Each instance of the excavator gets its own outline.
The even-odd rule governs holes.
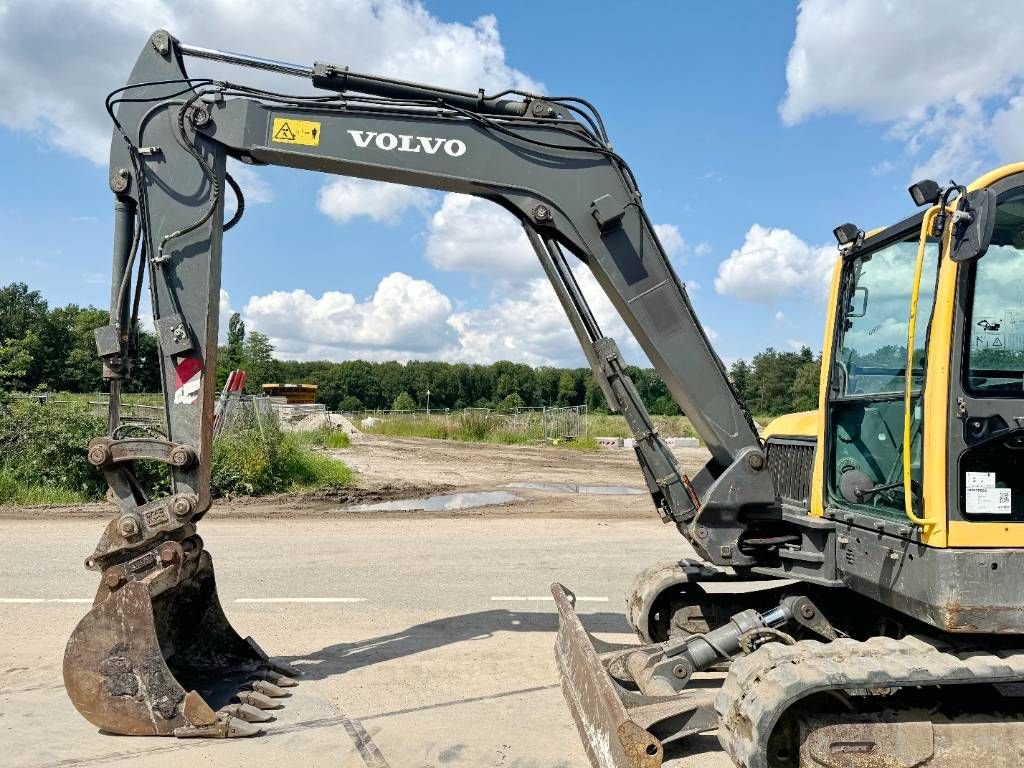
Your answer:
[[[570,589],[551,586],[560,619],[554,651],[565,696],[591,764],[603,768],[655,768],[692,734],[716,730],[723,750],[741,768],[896,768],[1024,765],[1024,407],[1024,164],[1002,167],[966,186],[923,180],[909,189],[918,212],[880,231],[842,224],[828,303],[817,411],[780,417],[760,431],[728,378],[645,211],[635,176],[611,143],[598,110],[582,98],[459,91],[372,75],[322,61],[306,66],[184,44],[162,29],[149,37],[126,84],[105,101],[114,125],[109,175],[115,214],[110,324],[95,332],[110,391],[109,433],[90,442],[88,457],[104,474],[117,510],[84,565],[101,575],[95,601],[68,641],[63,674],[70,699],[83,716],[107,733],[220,737],[255,736],[294,683],[295,672],[234,631],[218,600],[212,560],[196,530],[209,508],[222,239],[245,208],[225,161],[283,166],[473,195],[492,201],[519,219],[611,407],[625,416],[654,509],[688,541],[690,557],[653,565],[636,577],[625,607],[640,644],[609,644],[588,634],[576,613]],[[603,334],[574,277],[569,255],[589,269],[710,451],[706,466],[688,478],[651,421],[613,340]],[[160,350],[167,432],[141,432],[120,420],[118,400],[131,371],[142,284],[147,276]],[[300,96],[187,73],[187,58],[304,80]],[[135,470],[145,461],[169,468],[170,493],[148,499]],[[227,190],[237,199],[235,213],[225,222]]]

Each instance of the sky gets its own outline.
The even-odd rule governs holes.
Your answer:
[[[905,188],[920,177],[968,182],[990,168],[1024,158],[1024,28],[1013,0],[989,0],[978,13],[949,0],[686,3],[538,2],[307,0],[91,2],[87,0],[0,0],[0,284],[24,280],[52,303],[108,306],[113,201],[105,170],[111,130],[102,105],[106,93],[122,84],[151,30],[164,27],[185,42],[309,65],[315,60],[465,90],[517,87],[541,93],[583,96],[599,107],[616,149],[633,167],[652,220],[720,356],[728,363],[765,349],[821,348],[828,280],[836,250],[831,229],[848,220],[867,230],[897,221],[914,211]],[[486,363],[506,359],[534,364],[583,365],[585,360],[516,220],[489,201],[285,169],[237,167],[248,204],[243,222],[225,236],[221,313],[240,312],[248,327],[268,333],[281,359],[435,359]],[[618,338],[628,360],[643,364],[643,356],[583,266],[577,272],[605,332]],[[235,69],[230,78],[295,90],[303,83]]]

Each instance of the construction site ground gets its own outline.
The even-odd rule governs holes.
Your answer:
[[[588,765],[559,689],[552,648],[557,621],[547,587],[557,579],[576,591],[584,624],[600,638],[628,642],[623,609],[624,591],[637,571],[651,562],[693,554],[679,535],[659,521],[646,495],[603,495],[504,487],[511,482],[643,487],[632,451],[582,452],[559,447],[509,446],[364,436],[336,454],[359,472],[359,487],[343,493],[278,497],[270,500],[219,502],[199,527],[215,560],[222,603],[236,628],[305,673],[263,738],[219,741],[108,736],[99,732],[76,713],[63,692],[60,669],[64,643],[91,600],[98,577],[82,568],[110,511],[102,507],[0,509],[0,533],[7,553],[0,566],[0,764],[42,767],[122,765],[292,765],[352,768],[492,766],[583,768]],[[499,490],[511,492],[520,500],[498,505],[434,511],[350,511],[344,507],[441,493],[446,495]],[[728,768],[713,733],[693,738],[666,763],[675,768]],[[703,450],[679,450],[680,463],[691,471],[704,461]]]

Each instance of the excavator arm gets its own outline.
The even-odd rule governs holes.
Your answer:
[[[229,156],[251,164],[271,164],[473,195],[496,202],[519,219],[577,335],[611,408],[624,414],[636,438],[637,455],[663,519],[686,525],[702,512],[702,525],[714,527],[722,507],[771,509],[777,500],[767,471],[760,483],[742,482],[744,497],[714,492],[724,474],[760,472],[765,463],[756,429],[730,384],[655,233],[630,170],[600,130],[575,117],[584,112],[570,102],[523,95],[515,99],[457,92],[353,73],[345,67],[319,63],[308,68],[185,46],[165,32],[155,33],[141,55],[127,85],[111,96],[116,124],[110,167],[116,214],[111,325],[96,334],[114,392],[129,373],[130,269],[149,269],[154,321],[159,336],[168,428],[167,442],[142,446],[115,439],[93,446],[123,511],[94,555],[96,564],[197,520],[210,506],[209,484],[224,207],[229,180],[224,167]],[[565,251],[586,264],[712,453],[707,467],[689,485],[653,424],[626,372],[616,342],[604,336],[573,277]],[[183,59],[190,55],[281,72],[308,80],[329,95],[308,97],[277,95],[224,81],[188,79]],[[164,501],[145,501],[130,476],[130,463],[110,459],[145,447],[172,468],[173,494]],[[132,252],[133,219],[138,221],[142,260]]]
[[[648,218],[632,171],[612,148],[596,110],[583,100],[516,93],[466,93],[351,72],[347,67],[319,63],[306,67],[184,45],[163,30],[148,40],[126,85],[110,94],[106,103],[114,124],[109,182],[116,199],[110,324],[95,333],[111,392],[110,433],[90,443],[90,460],[104,471],[119,510],[85,565],[104,574],[93,609],[74,632],[65,659],[65,679],[73,702],[86,717],[109,732],[244,736],[258,718],[239,693],[233,709],[216,709],[227,699],[197,682],[216,675],[236,685],[250,676],[286,681],[258,646],[235,635],[218,604],[210,557],[196,533],[196,524],[211,506],[210,480],[223,234],[242,215],[241,191],[225,169],[229,156],[247,164],[284,166],[473,195],[492,201],[519,218],[612,409],[623,413],[636,439],[636,454],[656,507],[710,560],[742,566],[746,557],[737,545],[747,520],[778,515],[776,494],[755,426],[733,389]],[[574,277],[569,257],[584,262],[705,442],[712,457],[692,481],[684,476],[644,407],[615,342],[603,334]],[[131,373],[140,288],[146,274],[159,344],[167,427],[166,435],[128,436],[119,418],[119,395]],[[189,77],[185,65],[188,56],[301,78],[319,95],[289,95],[219,79]],[[160,461],[171,470],[170,494],[148,499],[132,470],[140,461]],[[223,221],[228,189],[239,199],[236,214]]]

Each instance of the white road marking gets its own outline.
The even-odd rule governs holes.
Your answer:
[[[94,600],[90,598],[0,598],[0,604],[30,604],[53,603],[82,603],[91,604]]]
[[[513,602],[538,601],[553,601],[554,597],[550,596],[492,596],[490,601]],[[609,602],[609,598],[605,596],[576,596],[576,602]]]
[[[273,597],[271,598],[239,598],[235,599],[234,603],[345,603],[352,603],[365,602],[367,598],[359,597]]]

